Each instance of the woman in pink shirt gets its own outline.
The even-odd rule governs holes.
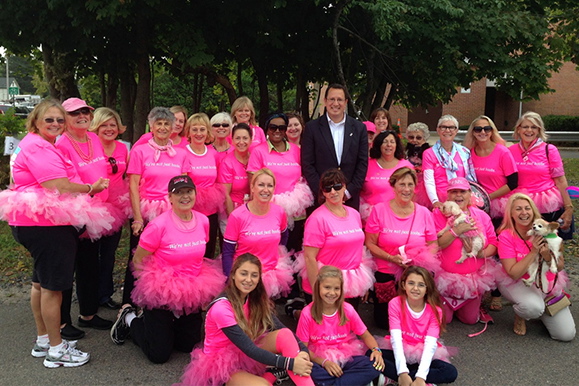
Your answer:
[[[404,268],[409,264],[426,266],[432,268],[436,246],[436,236],[432,214],[429,210],[413,201],[417,178],[414,171],[406,166],[395,171],[390,178],[389,182],[394,192],[394,198],[383,203],[378,203],[372,210],[365,227],[365,244],[373,256],[377,266],[374,299],[374,319],[377,326],[384,329],[388,329],[388,303],[396,294],[396,281],[401,275]]]
[[[288,118],[288,127],[286,135],[289,142],[299,147],[301,142],[301,138],[303,131],[305,127],[305,123],[303,118],[300,114],[296,113],[287,113],[286,115]]]
[[[210,122],[211,128],[210,132],[213,139],[212,146],[217,153],[217,163],[219,166],[225,157],[235,149],[231,146],[232,120],[230,115],[225,112],[220,112],[211,117]]]
[[[233,124],[235,125],[239,123],[245,123],[249,125],[252,131],[252,142],[250,146],[250,151],[256,146],[266,141],[265,135],[263,129],[258,126],[257,125],[255,110],[252,102],[247,96],[243,96],[236,99],[232,105],[231,110],[231,116],[233,120]]]
[[[390,177],[395,170],[404,167],[415,168],[409,161],[405,159],[405,152],[401,141],[395,131],[384,131],[375,136],[370,152],[370,158],[366,177],[360,194],[361,198],[360,212],[364,223],[370,214],[372,207],[378,203],[388,201],[394,197],[393,189],[389,182]]]
[[[63,340],[60,332],[61,322],[60,312],[63,291],[72,291],[75,260],[79,231],[85,227],[90,235],[96,237],[109,228],[113,218],[100,206],[92,206],[90,194],[96,194],[107,188],[109,180],[101,177],[89,183],[83,183],[72,164],[55,146],[56,138],[63,133],[65,125],[65,111],[57,101],[48,99],[39,103],[29,115],[26,125],[28,133],[19,144],[11,160],[12,187],[0,192],[0,218],[10,224],[15,240],[29,250],[34,261],[30,303],[36,326],[37,338],[31,353],[33,357],[45,357],[44,365],[48,367],[79,366],[90,360],[89,354],[77,350],[74,345]]]
[[[535,319],[540,319],[547,329],[552,339],[563,341],[570,341],[574,339],[576,331],[573,317],[568,306],[562,309],[553,316],[547,314],[545,308],[545,299],[550,296],[566,296],[564,291],[567,287],[569,282],[567,275],[564,270],[564,256],[560,256],[557,266],[558,272],[555,274],[549,271],[543,274],[547,280],[543,281],[543,288],[539,288],[534,283],[528,286],[521,280],[530,278],[527,272],[530,265],[540,257],[548,263],[553,257],[549,250],[545,238],[538,236],[530,236],[526,233],[532,228],[534,220],[542,218],[535,204],[528,195],[520,193],[515,193],[508,199],[503,223],[499,229],[499,237],[498,248],[502,266],[508,276],[499,281],[499,287],[502,294],[513,303],[513,309],[515,313],[514,332],[518,335],[525,335],[527,331],[526,320]]]
[[[179,175],[170,179],[168,186],[168,196],[172,209],[163,213],[149,223],[142,234],[133,261],[137,280],[132,295],[134,302],[145,310],[142,315],[136,316],[136,309],[129,305],[123,307],[111,331],[111,338],[116,345],[123,344],[129,335],[142,350],[149,360],[155,363],[163,363],[168,360],[173,349],[183,352],[191,352],[195,344],[201,340],[202,310],[223,288],[226,279],[215,261],[204,258],[209,229],[209,222],[206,216],[199,212],[193,210],[197,195],[195,185],[188,175]]]
[[[112,234],[103,236],[100,243],[99,254],[99,304],[112,309],[117,309],[121,306],[113,300],[112,296],[114,292],[113,273],[116,251],[120,241],[123,226],[131,214],[128,182],[125,177],[128,160],[128,148],[117,139],[125,130],[118,113],[111,109],[103,107],[95,110],[89,130],[97,135],[103,147],[105,156],[107,160],[107,176],[110,180],[109,189],[109,195],[106,203],[116,220],[111,230]]]
[[[465,178],[457,177],[448,182],[448,200],[456,202],[460,208],[470,219],[460,224],[447,227],[449,220],[438,208],[433,212],[436,231],[438,232],[438,243],[441,249],[439,255],[441,265],[439,270],[435,272],[435,281],[443,299],[443,308],[445,315],[445,320],[450,323],[455,313],[460,321],[466,324],[474,324],[480,321],[484,322],[493,321],[481,306],[482,297],[486,291],[496,289],[496,280],[501,273],[500,265],[492,258],[497,252],[497,241],[495,232],[490,218],[485,212],[470,204],[471,194],[469,182]],[[469,257],[461,263],[455,262],[461,258],[463,243],[459,236],[474,230],[484,239],[484,248],[477,257]]]
[[[185,168],[187,173],[193,180],[197,187],[198,194],[194,209],[202,213],[208,217],[210,223],[209,240],[205,257],[210,258],[214,258],[215,254],[217,235],[219,226],[218,213],[224,211],[224,193],[223,186],[217,182],[217,153],[213,147],[205,145],[212,142],[210,121],[206,114],[202,113],[198,113],[193,115],[188,119],[185,130],[189,133],[190,139],[190,143],[186,148],[187,155]]]
[[[246,204],[239,207],[232,212],[227,223],[222,250],[222,258],[224,273],[229,276],[233,259],[245,253],[255,254],[261,260],[263,267],[263,274],[262,278],[265,287],[270,297],[275,298],[288,293],[293,282],[293,273],[290,257],[285,247],[288,233],[287,224],[287,217],[283,208],[271,202],[275,188],[276,180],[272,172],[266,168],[262,168],[252,176],[251,189],[252,199]]]
[[[539,114],[532,112],[526,112],[516,123],[513,137],[521,141],[509,148],[513,156],[519,172],[519,183],[517,191],[527,194],[537,206],[543,218],[548,221],[562,220],[561,229],[558,234],[565,239],[571,239],[574,232],[573,214],[574,210],[573,205],[567,190],[568,184],[560,154],[556,147],[545,142],[547,138],[543,121]]]
[[[464,177],[471,181],[476,181],[476,177],[472,163],[470,152],[467,148],[454,142],[459,127],[457,119],[451,115],[444,115],[439,120],[437,126],[437,132],[440,138],[434,146],[424,151],[422,167],[426,192],[434,208],[441,207],[443,202],[446,201],[448,181],[453,178],[458,177]]]
[[[302,276],[302,288],[311,300],[312,289],[317,277],[319,268],[324,265],[333,265],[341,270],[344,278],[345,297],[356,309],[361,298],[371,288],[374,282],[374,264],[371,256],[364,246],[364,235],[360,215],[355,209],[344,205],[344,197],[347,186],[344,174],[339,169],[329,169],[321,175],[319,187],[319,196],[320,206],[306,219],[304,238],[304,252],[296,256],[296,271]]]
[[[188,117],[188,113],[186,107],[175,105],[177,106],[172,106],[169,110],[174,114],[175,118],[173,123],[172,130],[170,137],[173,146],[177,148],[185,148],[188,144],[188,134],[185,129],[185,125]],[[147,143],[153,137],[153,133],[151,129],[151,131],[142,135],[140,139],[132,147]]]
[[[374,123],[376,127],[376,132],[379,133],[389,130],[393,130],[390,113],[387,109],[381,107],[376,109],[371,113],[370,117],[370,121]]]
[[[275,372],[285,369],[293,382],[299,386],[313,386],[311,376],[312,366],[307,348],[297,340],[294,334],[279,321],[262,280],[262,263],[257,257],[249,253],[245,253],[237,258],[233,265],[226,289],[210,305],[207,312],[203,347],[195,349],[191,355],[191,361],[181,378],[181,384],[185,386],[205,385],[210,386],[233,385],[269,385],[276,384]],[[272,370],[265,370],[268,365]]]

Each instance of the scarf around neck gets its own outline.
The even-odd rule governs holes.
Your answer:
[[[168,157],[174,157],[176,154],[176,150],[173,148],[172,144],[172,140],[169,139],[167,145],[163,146],[157,144],[154,140],[154,138],[150,138],[152,139],[149,139],[148,144],[155,150],[154,159],[156,163],[159,159],[162,151],[163,152],[167,152]]]
[[[468,149],[453,142],[452,150],[450,154],[443,148],[440,141],[437,141],[433,147],[433,151],[439,162],[446,170],[447,178],[450,182],[450,180],[457,177],[457,172],[459,168],[454,158],[458,154],[462,162],[465,173],[465,177],[470,181],[477,182],[476,177],[474,173],[474,169],[471,158],[470,152]]]

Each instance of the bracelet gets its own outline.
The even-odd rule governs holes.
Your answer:
[[[87,193],[87,194],[91,194],[91,193],[93,190],[93,188],[91,184],[86,184],[89,188],[88,192]]]
[[[381,349],[379,347],[375,347],[370,350],[373,352],[377,352],[382,353]]]
[[[574,208],[573,204],[569,204],[564,206],[565,208],[569,208],[574,209]]]
[[[328,359],[326,359],[328,358],[324,359],[321,365],[322,369],[323,368],[325,363]]]
[[[455,238],[457,238],[460,236],[452,229],[454,228],[450,228],[449,231]]]
[[[145,224],[141,221],[137,220],[133,220],[133,223],[137,223],[138,224],[143,225]]]

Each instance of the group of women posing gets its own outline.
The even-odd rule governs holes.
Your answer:
[[[459,126],[453,116],[443,116],[436,127],[441,139],[431,148],[425,145],[429,130],[419,123],[408,127],[406,154],[384,111],[377,112],[361,213],[343,204],[348,182],[340,170],[327,170],[320,179],[317,207],[306,220],[306,208],[313,206],[313,195],[301,176],[299,134],[304,126],[300,116],[277,113],[267,119],[264,131],[256,125],[253,104],[243,96],[234,103],[230,113],[188,115],[183,107],[153,108],[148,117],[150,129],[130,151],[116,138],[124,129],[117,113],[107,108],[94,109],[76,97],[62,103],[43,101],[28,118],[28,133],[13,158],[13,188],[0,193],[2,217],[11,224],[15,238],[31,252],[35,262],[31,300],[38,336],[31,355],[45,358],[45,367],[74,367],[86,363],[91,357],[63,338],[79,339],[82,332],[72,326],[69,308],[75,264],[80,313],[79,326],[110,330],[113,341],[120,345],[130,336],[152,362],[165,363],[173,350],[192,352],[192,361],[181,380],[186,384],[269,384],[275,380],[275,369],[285,369],[296,384],[366,384],[381,374],[404,385],[453,382],[457,371],[448,361],[449,354],[436,339],[455,315],[466,324],[479,322],[482,294],[499,286],[502,294],[515,304],[515,333],[526,333],[525,319],[541,317],[553,339],[572,340],[576,331],[568,307],[552,316],[544,315],[544,297],[562,294],[567,280],[563,272],[551,275],[549,293],[521,284],[527,268],[538,254],[547,262],[550,258],[544,238],[526,236],[533,220],[542,215],[551,220],[561,217],[563,230],[571,226],[572,208],[558,149],[544,143],[544,126],[539,116],[528,112],[516,123],[515,134],[522,142],[507,149],[490,117],[475,118],[467,133],[464,147],[453,142]],[[122,225],[130,215],[131,245],[121,310],[114,324],[97,316],[98,305],[116,306],[112,300],[112,267]],[[290,293],[296,272],[310,304],[302,310],[296,335],[282,326],[273,313],[272,300]],[[372,287],[376,325],[391,329],[389,338],[376,341],[357,314],[358,303]],[[498,241],[490,216],[472,204],[470,182],[478,181],[490,195],[493,221],[500,225]],[[475,231],[485,240],[482,252],[457,265],[463,247],[460,236]],[[471,220],[451,227],[439,207],[447,200],[454,201]],[[207,307],[204,348],[193,349],[201,339],[202,312]],[[222,235],[221,262],[214,260],[218,237]],[[498,248],[501,266],[493,259]]]

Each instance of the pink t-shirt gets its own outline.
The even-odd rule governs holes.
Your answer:
[[[142,135],[133,146],[134,148],[138,145],[146,144],[153,136],[152,132],[147,132]],[[180,148],[185,148],[189,143],[188,139],[184,137],[182,137],[181,142],[178,144],[173,146]]]
[[[115,160],[117,167],[117,173],[113,174],[112,171],[112,164],[108,160],[109,157],[105,156],[107,160],[107,175],[110,180],[109,187],[109,201],[116,199],[120,196],[128,192],[128,185],[123,177],[127,168],[128,156],[128,151],[126,146],[121,141],[115,141],[116,145],[112,155]]]
[[[400,254],[399,247],[403,245],[410,246],[424,246],[429,242],[437,240],[432,213],[426,208],[415,203],[415,218],[413,214],[404,218],[396,216],[390,206],[389,202],[375,204],[365,227],[365,231],[368,233],[378,234],[378,246],[390,255],[395,255]],[[375,259],[379,272],[393,274],[399,271],[399,266],[389,261],[376,258]]]
[[[437,196],[439,201],[442,202],[446,201],[447,195],[448,179],[446,170],[439,162],[434,152],[434,148],[432,147],[424,151],[423,156],[423,164],[422,166],[423,172],[427,170],[433,170]],[[464,177],[466,176],[462,160],[457,152],[454,159],[458,167],[458,169],[456,173],[457,177]]]
[[[300,150],[298,146],[290,143],[288,151],[280,152],[274,149],[270,149],[270,144],[266,141],[255,147],[250,156],[247,168],[248,172],[255,172],[264,167],[270,168],[276,177],[276,181],[275,194],[293,191],[295,185],[299,180],[301,176]]]
[[[360,215],[356,210],[348,206],[344,206],[347,212],[347,217],[339,217],[332,213],[325,205],[321,205],[309,217],[306,221],[305,226],[303,245],[320,249],[316,260],[324,265],[332,265],[342,270],[357,269],[360,265],[362,257],[365,236],[362,227]],[[311,293],[312,289],[308,280],[304,280],[302,284],[305,291]]]
[[[185,169],[187,173],[191,178],[197,187],[210,187],[215,184],[217,177],[217,168],[216,157],[217,153],[213,147],[209,146],[205,146],[206,151],[202,154],[195,154],[188,145],[186,148],[186,160]]]
[[[233,151],[224,158],[222,163],[219,166],[217,181],[224,184],[231,184],[231,191],[230,196],[233,202],[239,205],[243,204],[245,194],[249,194],[249,180],[246,171],[246,166],[237,160]]]
[[[484,264],[485,259],[470,257],[460,264],[455,263],[461,256],[462,246],[462,242],[459,238],[455,238],[449,246],[440,250],[441,264],[441,268],[448,272],[463,274],[475,272]],[[470,215],[475,221],[478,229],[484,237],[484,249],[489,245],[497,245],[497,239],[491,219],[485,212],[473,206],[469,206]],[[445,228],[448,222],[448,218],[442,214],[438,208],[433,211],[436,232]]]
[[[219,167],[228,154],[235,152],[233,146],[231,146],[226,150],[222,151],[218,151],[212,146],[215,151],[216,151],[216,155],[215,160],[216,158],[216,164],[218,165],[218,169]]]
[[[56,143],[56,147],[61,151],[66,158],[70,159],[83,183],[87,184],[91,184],[95,182],[101,177],[108,178],[107,168],[109,166],[101,143],[97,135],[92,132],[86,132],[89,141],[83,143],[75,142],[86,156],[92,153],[92,158],[88,161],[82,158],[67,135],[60,136]],[[103,191],[94,195],[103,201],[107,201],[109,193],[108,189],[104,189]]]
[[[153,253],[153,255],[145,258],[153,258],[167,266],[181,267],[185,266],[190,267],[191,271],[199,273],[201,268],[208,238],[209,230],[209,221],[206,216],[196,211],[192,211],[193,217],[188,226],[183,226],[182,222],[173,211],[169,210],[160,215],[147,224],[139,240],[139,246],[148,251]]]
[[[546,150],[547,143],[542,143],[530,152],[526,161],[523,159],[522,150],[519,144],[512,145],[509,149],[513,157],[519,172],[518,189],[515,191],[523,190],[532,193],[539,193],[553,188],[556,186],[553,178],[565,175],[564,174],[563,164],[558,150],[554,145],[549,145],[549,156],[547,159]]]
[[[14,152],[11,161],[12,174],[14,181],[14,190],[20,192],[30,189],[45,189],[40,185],[47,181],[62,178],[68,178],[71,182],[82,183],[72,162],[68,159],[53,145],[44,139],[40,135],[33,133],[28,133],[22,140]],[[34,219],[22,216],[10,219],[9,224],[15,226],[50,226],[55,225],[53,221],[43,216],[37,215],[37,219]]]
[[[205,336],[203,350],[204,354],[210,354],[217,353],[223,349],[227,348],[232,343],[223,332],[221,329],[234,326],[238,324],[231,304],[229,300],[225,298],[218,300],[211,306],[207,312],[205,323]],[[246,318],[249,319],[249,307],[247,301],[242,308]]]
[[[371,158],[368,163],[368,169],[360,195],[366,202],[372,205],[375,205],[380,202],[386,202],[394,197],[393,189],[389,182],[390,176],[398,169],[404,167],[408,167],[414,170],[414,166],[409,161],[404,159],[400,160],[395,167],[388,169],[383,169],[378,162],[378,160]]]
[[[323,314],[322,324],[318,324],[313,318],[311,314],[312,302],[303,309],[299,319],[296,334],[302,342],[310,344],[316,344],[333,345],[338,346],[343,343],[349,341],[353,338],[352,334],[360,336],[367,330],[367,328],[351,304],[344,302],[343,304],[345,315],[348,320],[344,325],[340,325],[340,318],[337,311],[331,315],[327,315]],[[318,355],[323,355],[323,353],[315,353]]]
[[[186,171],[184,167],[186,154],[185,150],[177,148],[175,156],[171,157],[165,152],[162,152],[157,162],[154,159],[155,150],[148,144],[146,143],[132,148],[129,161],[129,165],[127,169],[127,174],[135,174],[141,176],[140,191],[140,197],[149,200],[163,200],[167,197],[168,191],[168,184],[171,178],[178,175],[184,174]]]
[[[249,149],[251,153],[258,145],[259,145],[264,142],[266,142],[266,137],[264,131],[261,127],[252,125],[250,125],[250,126],[252,130],[252,142]],[[230,144],[232,143],[232,138],[230,135],[227,139]],[[233,126],[234,126],[238,123],[233,122]]]
[[[235,209],[230,215],[224,236],[225,239],[237,242],[237,248],[234,255],[234,259],[245,253],[251,253],[258,257],[262,263],[264,272],[270,271],[276,267],[279,257],[278,246],[281,240],[281,234],[287,227],[287,217],[285,211],[279,206],[272,203],[268,213],[262,217],[251,213],[246,204]]]
[[[438,339],[440,334],[440,327],[435,314],[431,306],[427,304],[422,314],[417,318],[413,315],[405,299],[401,301],[401,297],[397,296],[390,301],[388,305],[390,330],[397,329],[402,331],[402,337],[404,345],[413,346],[424,343],[426,335]],[[441,309],[437,307],[438,313],[441,318],[442,314]],[[404,311],[401,307],[405,307]]]
[[[511,153],[504,145],[497,144],[492,152],[487,157],[481,157],[476,154],[476,150],[471,150],[471,157],[476,175],[478,181],[485,190],[489,194],[494,192],[506,184],[507,184],[507,176],[518,171]]]

